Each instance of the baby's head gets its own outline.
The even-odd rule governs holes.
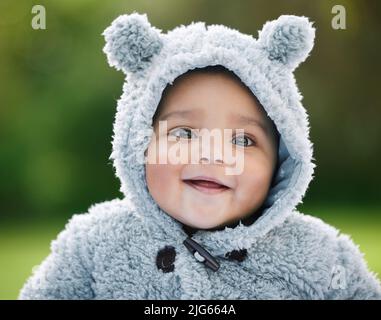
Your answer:
[[[121,191],[152,224],[171,232],[167,222],[173,222],[171,218],[197,229],[213,229],[242,222],[246,227],[261,214],[261,219],[248,230],[238,227],[230,232],[238,235],[236,245],[240,247],[242,240],[238,234],[253,232],[257,229],[264,233],[287,216],[303,198],[314,173],[313,150],[309,135],[309,120],[293,72],[309,55],[314,43],[315,29],[307,17],[284,15],[275,20],[265,22],[257,38],[223,25],[207,25],[203,22],[193,22],[187,26],[181,25],[165,33],[150,24],[145,14],[132,13],[120,16],[103,32],[106,43],[103,49],[110,65],[123,72],[126,76],[114,124],[113,150],[110,157],[121,181]],[[191,157],[190,162],[182,152],[191,149],[191,155],[209,131],[223,130],[223,141],[210,143],[212,152],[202,149],[199,156]],[[232,163],[230,153],[225,150],[235,151],[236,167],[242,169],[240,174],[226,174]],[[190,182],[191,179],[208,180],[213,179],[220,183],[219,188],[205,182]],[[180,153],[180,164],[171,162],[173,150]],[[219,65],[226,67],[229,71],[216,67],[201,71],[194,68]],[[216,157],[204,160],[204,154],[216,154],[215,149],[223,151]],[[162,130],[161,122],[166,119],[167,131]],[[162,161],[162,155],[171,159]],[[208,72],[214,68],[219,72]]]
[[[268,194],[277,165],[279,135],[275,126],[257,99],[235,74],[221,66],[211,66],[203,68],[191,70],[179,77],[164,90],[160,103],[153,119],[154,134],[147,150],[146,179],[149,192],[160,208],[175,219],[188,226],[201,229],[209,229],[231,224],[252,215],[258,214]],[[168,149],[176,142],[181,148],[192,149],[201,137],[202,130],[220,131],[223,138],[210,144],[210,150],[199,150],[200,157],[195,161],[183,161],[179,164],[174,164],[169,161],[163,164],[158,161],[149,161],[159,157],[156,147],[161,140],[167,140]],[[228,148],[237,155],[235,159],[242,162],[242,171],[236,175],[227,175],[225,168],[231,165],[225,158]],[[217,159],[207,159],[210,154],[216,154],[216,148],[220,149],[222,157]],[[166,121],[167,130],[163,132],[158,130],[160,121]],[[230,131],[230,136],[225,133]],[[172,137],[172,142],[167,138]],[[218,183],[209,182],[213,180]]]

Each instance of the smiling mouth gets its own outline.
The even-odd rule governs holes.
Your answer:
[[[201,192],[208,194],[216,194],[229,190],[230,188],[226,186],[212,181],[202,180],[184,180],[182,181],[191,187]]]

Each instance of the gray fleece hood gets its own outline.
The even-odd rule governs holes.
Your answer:
[[[187,26],[181,26],[165,33],[150,25],[145,14],[134,13],[120,16],[103,32],[106,42],[104,49],[110,65],[125,73],[125,80],[122,97],[118,101],[114,132],[112,159],[121,183],[121,190],[151,227],[153,232],[159,233],[163,232],[170,237],[177,237],[181,224],[160,209],[148,191],[145,178],[145,167],[142,158],[152,135],[152,118],[160,101],[164,88],[182,74],[191,69],[215,65],[221,65],[233,72],[242,80],[258,99],[276,126],[280,136],[278,155],[279,163],[274,182],[266,200],[262,216],[252,225],[246,226],[241,223],[237,227],[216,231],[200,230],[192,238],[201,243],[214,254],[224,254],[235,249],[242,249],[250,246],[257,236],[262,236],[277,225],[283,222],[287,214],[291,212],[302,199],[313,176],[312,145],[309,139],[309,126],[307,113],[301,103],[302,97],[298,90],[293,73],[296,67],[307,58],[314,42],[315,30],[308,18],[289,15],[280,16],[277,20],[267,22],[259,33],[258,39],[222,25],[207,25],[203,22],[192,23]]]

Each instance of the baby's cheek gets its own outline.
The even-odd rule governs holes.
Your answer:
[[[236,198],[242,205],[246,210],[258,207],[262,204],[266,197],[271,182],[272,172],[270,165],[261,159],[246,159],[245,164],[245,169],[241,175],[237,176],[238,187],[236,191]]]
[[[162,179],[165,179],[166,173],[162,165],[156,164],[147,164],[146,167],[146,176],[147,186],[152,196],[159,205],[160,205],[160,203],[163,199],[163,194],[165,194],[163,190],[165,186],[160,187]]]
[[[167,207],[169,202],[174,200],[173,199],[177,188],[176,184],[179,179],[178,166],[167,164],[146,164],[146,176],[147,186],[152,196],[159,206],[163,207]]]

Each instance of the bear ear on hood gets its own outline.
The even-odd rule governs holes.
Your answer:
[[[147,18],[146,14],[140,14],[135,12],[128,15],[122,15],[116,18],[109,27],[106,28],[102,34],[105,38],[106,44],[102,51],[107,55],[107,59],[110,66],[114,67],[118,70],[122,70],[124,73],[141,71],[145,69],[150,65],[152,57],[159,53],[163,45],[161,35],[161,30],[151,26]]]
[[[276,60],[293,70],[307,58],[314,45],[315,33],[315,29],[312,25],[313,23],[309,21],[307,17],[290,15],[283,15],[275,20],[266,22],[260,32],[259,30],[258,43],[261,48],[265,50],[270,60]]]

